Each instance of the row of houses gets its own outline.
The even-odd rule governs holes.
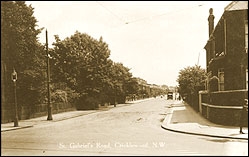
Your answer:
[[[139,86],[139,91],[141,91],[137,94],[139,95],[136,95],[138,99],[144,98],[157,97],[155,96],[163,95],[167,94],[168,90],[169,90],[167,86],[165,85],[160,86],[155,84],[151,84],[147,83],[148,82],[140,78],[136,78]]]
[[[214,17],[212,7],[209,11],[208,23],[209,27],[209,39],[204,47],[206,51],[206,71],[208,75],[205,85],[205,90],[199,92],[199,110],[202,115],[211,121],[216,123],[230,125],[238,125],[240,120],[241,111],[242,107],[245,103],[245,99],[248,99],[248,1],[234,1],[224,8],[224,12],[214,28]],[[246,125],[248,125],[248,113],[246,119]]]

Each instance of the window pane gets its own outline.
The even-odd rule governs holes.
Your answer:
[[[246,19],[245,24],[245,48],[249,49],[248,48],[248,21]]]
[[[222,83],[224,82],[224,72],[220,72],[219,75],[219,82]]]
[[[248,69],[246,69],[246,89],[248,89]]]
[[[220,91],[224,91],[224,83],[220,83]]]
[[[245,24],[245,34],[248,34],[248,21],[246,21]]]
[[[245,37],[245,48],[249,49],[248,48],[248,34],[246,34]]]

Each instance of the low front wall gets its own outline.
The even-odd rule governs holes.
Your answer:
[[[205,118],[214,123],[224,125],[235,126],[239,126],[240,124],[241,117],[242,107],[236,106],[238,107],[233,107],[229,108],[228,106],[221,106],[211,105],[203,103],[202,106],[202,114]],[[248,126],[248,116],[244,116],[246,117],[243,120],[243,126]]]
[[[1,104],[1,123],[6,123],[11,122],[13,121],[14,113],[14,105],[8,105],[4,107],[2,105],[4,104]]]
[[[18,112],[18,116],[19,120],[23,120],[37,117],[46,116],[47,114],[48,109],[47,108],[47,104],[37,104],[39,105],[31,106],[20,106]],[[52,114],[60,113],[63,112],[76,110],[75,106],[73,104],[69,103],[65,103],[61,102],[63,103],[52,103]],[[14,112],[14,106],[12,105],[8,105],[10,106],[6,106],[2,107],[2,111],[1,123],[4,123],[13,122]]]
[[[238,126],[240,125],[240,119],[244,103],[244,99],[248,99],[247,93],[249,92],[245,90],[236,90],[238,91],[234,91],[214,92],[210,93],[210,95],[205,91],[200,91],[199,94],[199,109],[201,114],[206,118],[212,122],[215,123],[223,125]],[[244,115],[246,115],[242,121],[244,122],[242,122],[244,126],[248,126],[248,112]]]

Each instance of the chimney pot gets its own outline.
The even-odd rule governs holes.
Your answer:
[[[210,8],[209,11],[210,15],[213,15],[213,8]]]
[[[208,19],[209,25],[209,37],[211,35],[214,28],[214,18],[215,18],[213,14],[213,8],[210,8],[209,11],[209,15]]]

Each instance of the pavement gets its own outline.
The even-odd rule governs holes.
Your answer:
[[[14,127],[14,122],[7,123],[1,124],[1,132],[10,131],[19,129],[23,129],[33,127],[37,125],[40,125],[47,124],[60,121],[77,117],[87,115],[93,113],[109,110],[109,109],[114,108],[114,105],[109,105],[111,106],[103,107],[98,108],[100,109],[94,110],[86,110],[72,111],[60,113],[54,114],[52,116],[53,120],[47,120],[47,116],[44,116],[30,119],[24,120],[19,120],[18,123],[19,124],[18,127]],[[129,105],[134,103],[138,103],[152,99],[153,98],[148,98],[146,99],[137,100],[133,101],[129,101],[124,104],[117,104],[116,107],[120,107]]]
[[[240,134],[239,131],[239,127],[233,126],[227,126],[215,124],[211,122],[206,119],[199,113],[198,113],[191,107],[187,104],[188,103],[178,101],[171,105],[170,105],[167,111],[166,117],[163,122],[161,126],[164,129],[180,133],[196,135],[214,137],[221,138],[240,139],[244,140],[248,140],[248,127],[243,127],[243,130],[244,134]]]

